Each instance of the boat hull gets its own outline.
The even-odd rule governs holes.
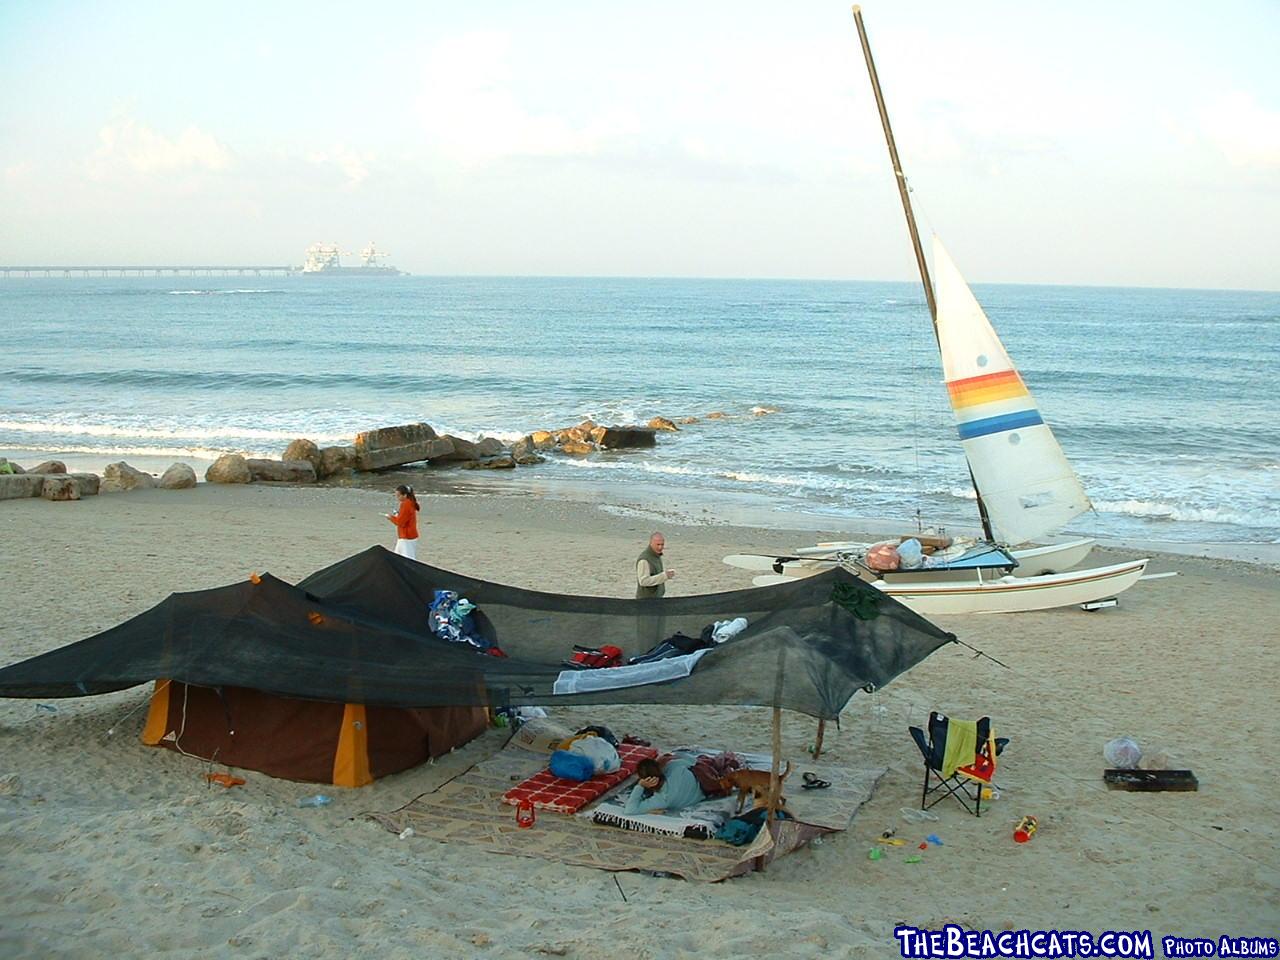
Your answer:
[[[921,615],[981,614],[1028,612],[1082,604],[1113,597],[1136,584],[1143,575],[1149,560],[1142,559],[1103,567],[1029,577],[1003,577],[998,579],[960,583],[953,581],[920,582],[907,584],[877,580],[872,584]]]

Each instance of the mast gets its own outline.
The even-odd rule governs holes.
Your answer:
[[[887,145],[930,314],[936,343],[940,346],[937,304],[910,199],[907,183],[902,169],[862,16],[860,5],[853,5],[852,10]],[[994,537],[983,499],[970,467],[969,474],[975,493],[984,535],[990,541],[994,541]]]

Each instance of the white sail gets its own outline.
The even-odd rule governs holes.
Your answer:
[[[962,443],[996,540],[1009,544],[1021,543],[1061,529],[1069,521],[1092,507],[1083,489],[980,305],[937,237],[933,237],[934,273],[937,301],[937,329],[945,379]]]

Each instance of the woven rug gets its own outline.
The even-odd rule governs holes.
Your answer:
[[[421,839],[464,844],[486,851],[616,871],[642,871],[673,874],[689,880],[716,881],[744,873],[804,844],[817,835],[846,829],[860,806],[867,800],[887,768],[859,769],[823,763],[799,764],[796,771],[807,771],[832,782],[832,788],[810,792],[793,787],[787,791],[788,809],[795,819],[775,823],[772,833],[763,829],[751,845],[739,848],[720,841],[680,839],[593,824],[582,818],[540,811],[531,829],[517,827],[514,808],[502,803],[502,794],[546,765],[546,757],[510,746],[435,791],[421,796],[396,811],[370,815],[388,830],[399,833],[412,826],[415,844]],[[614,792],[630,788],[632,781],[624,781]]]

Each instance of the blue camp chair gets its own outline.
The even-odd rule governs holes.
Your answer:
[[[999,756],[1009,742],[1008,738],[995,738],[989,716],[976,721],[977,733],[975,754],[972,761],[956,768],[949,776],[943,776],[943,767],[950,721],[946,716],[934,711],[929,714],[928,733],[917,727],[909,727],[909,731],[920,751],[924,761],[925,773],[922,791],[921,809],[928,809],[949,796],[953,797],[968,811],[977,816],[981,815],[982,792],[992,784]]]

